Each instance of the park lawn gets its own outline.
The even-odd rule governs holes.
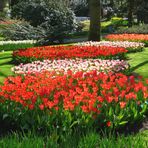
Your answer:
[[[148,130],[145,131],[141,132],[138,133],[138,134],[123,136],[125,135],[120,135],[117,137],[116,137],[112,135],[106,136],[107,135],[101,136],[98,133],[90,131],[85,135],[83,135],[83,136],[78,133],[76,133],[73,135],[67,135],[65,136],[63,141],[59,142],[57,140],[54,135],[48,136],[50,135],[46,135],[45,137],[34,133],[28,132],[30,133],[13,133],[0,138],[0,147],[21,148],[19,147],[28,148],[40,148],[44,147],[59,148],[71,148],[69,147],[78,148],[96,148],[94,147],[101,148],[147,148],[148,144]]]
[[[11,67],[15,66],[12,64],[11,65],[12,57],[11,53],[13,52],[10,51],[6,51],[8,52],[0,52],[0,81],[1,85],[2,83],[5,77],[6,78],[8,76],[13,74],[11,71]]]
[[[131,66],[132,71],[136,73],[137,73],[145,78],[148,78],[148,47],[146,48],[145,48],[143,52],[129,53],[127,54],[129,59],[129,63]]]
[[[89,31],[90,21],[88,20],[80,22],[84,25],[84,28],[81,30],[85,31]],[[109,24],[110,26],[112,22],[110,21],[104,21],[106,22],[101,22],[101,27],[104,28],[109,26]]]

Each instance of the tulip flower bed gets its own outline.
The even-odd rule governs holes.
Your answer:
[[[88,41],[86,42],[81,42],[76,44],[76,45],[81,46],[108,46],[119,47],[123,47],[127,49],[129,53],[130,52],[142,51],[143,47],[144,47],[144,43],[136,42],[122,41],[101,41],[99,42],[95,41],[97,42],[93,41]]]
[[[124,58],[124,53],[128,52],[127,51],[125,48],[117,47],[113,47],[103,46],[99,47],[85,46],[47,46],[43,47],[40,47],[28,48],[24,50],[20,49],[22,50],[15,51],[13,52],[14,60],[20,62],[25,63],[34,61],[38,60],[42,60],[46,59],[51,60],[57,59],[61,59],[70,58],[68,59],[77,58],[94,58],[109,59],[113,59]]]
[[[106,38],[106,39],[116,41],[132,41],[141,42],[145,43],[145,46],[148,46],[148,35],[146,34],[109,34],[111,35],[107,35]]]
[[[23,128],[25,127],[30,128],[30,127],[36,130],[42,129],[55,130],[55,129],[66,132],[74,128],[77,128],[81,130],[84,128],[94,127],[94,129],[105,127],[108,129],[115,129],[125,125],[128,123],[133,123],[142,119],[148,110],[147,106],[148,92],[148,84],[139,79],[135,79],[133,75],[129,77],[123,74],[119,73],[115,74],[111,73],[107,74],[103,73],[96,74],[98,72],[94,71],[88,73],[78,72],[74,75],[70,70],[67,74],[63,74],[57,75],[54,71],[53,73],[49,72],[36,73],[31,75],[8,77],[5,81],[3,86],[0,86],[0,103],[1,109],[5,110],[5,113],[10,117],[15,119],[20,127]]]
[[[12,68],[12,71],[17,74],[24,74],[40,72],[45,71],[55,71],[61,73],[59,72],[64,72],[65,74],[70,70],[74,73],[81,71],[85,72],[89,72],[95,70],[98,72],[117,72],[126,70],[129,68],[129,64],[126,61],[122,60],[109,60],[91,59],[65,59],[61,60],[51,60],[37,61],[31,63],[25,64],[21,64]]]

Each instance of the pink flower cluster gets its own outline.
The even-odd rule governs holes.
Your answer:
[[[136,42],[122,41],[99,41],[101,42],[93,41],[89,41],[85,42],[81,42],[76,44],[76,45],[81,46],[110,46],[117,47],[132,48],[143,48],[144,47],[144,43]]]
[[[76,59],[72,59],[54,60],[44,60],[43,62],[39,61],[36,61],[31,63],[25,64],[21,64],[12,68],[12,71],[17,74],[23,74],[40,72],[45,71],[55,71],[58,73],[65,73],[65,74],[70,70],[74,73],[79,72],[77,71],[89,72],[95,70],[98,72],[118,72],[129,68],[129,64],[126,61],[122,60],[110,60],[92,59],[82,59],[78,58]]]

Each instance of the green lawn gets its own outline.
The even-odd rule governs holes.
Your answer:
[[[7,52],[0,52],[0,83],[2,83],[5,77],[6,77],[13,74],[11,71],[11,67],[13,67],[13,65],[11,63],[12,57],[11,53],[13,52],[9,51]]]
[[[148,78],[148,48],[145,48],[143,52],[131,53],[128,54],[129,60],[129,62],[131,66],[132,70],[134,70],[134,72],[139,73],[137,74],[144,76],[142,77]]]
[[[147,148],[148,146],[148,129],[147,131],[139,132],[138,134],[125,136],[123,135],[121,135],[116,138],[116,137],[112,135],[108,136],[100,136],[98,133],[89,131],[86,135],[81,136],[78,134],[70,135],[72,136],[68,135],[65,136],[63,141],[59,142],[55,136],[56,135],[50,135],[52,136],[46,135],[45,137],[31,132],[24,134],[13,133],[11,134],[0,138],[0,147],[5,148]]]

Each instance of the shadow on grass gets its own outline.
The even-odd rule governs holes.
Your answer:
[[[145,65],[146,64],[148,64],[148,60],[146,61],[145,61],[131,68],[131,72],[132,72],[141,67]]]
[[[2,56],[1,55],[0,60],[9,59],[7,58],[12,58],[12,56],[8,55],[10,56]]]
[[[2,66],[8,64],[12,64],[12,56],[8,55],[9,56],[4,56],[0,57],[0,66]]]
[[[0,63],[0,66],[9,65],[10,65],[12,64],[12,60],[6,62]]]

